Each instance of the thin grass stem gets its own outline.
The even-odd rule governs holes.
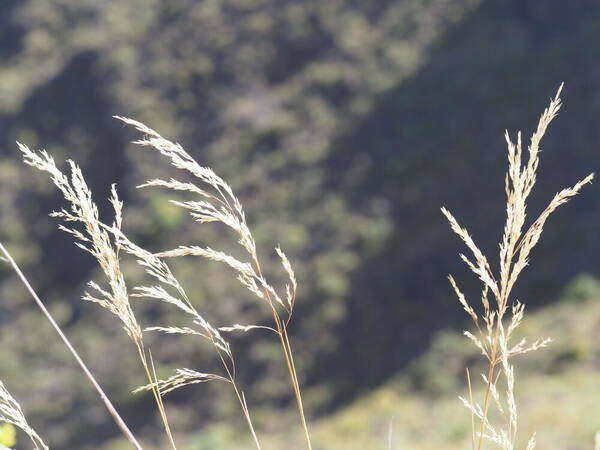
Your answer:
[[[11,255],[4,246],[0,242],[0,250],[12,267],[44,315],[51,324],[78,364],[88,379],[96,390],[108,411],[123,434],[132,445],[138,450],[142,450],[142,447],[115,408],[112,403],[92,374],[59,326],[53,318]]]
[[[154,377],[150,372],[147,362],[146,352],[140,343],[136,342],[136,346],[139,354],[142,365],[149,383],[159,411],[167,437],[172,448],[176,450],[176,445],[174,441],[162,399],[158,381],[154,369],[154,365],[151,358],[151,361]]]

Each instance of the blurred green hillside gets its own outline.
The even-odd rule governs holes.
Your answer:
[[[167,202],[167,194],[134,189],[147,178],[172,175],[165,162],[128,144],[135,136],[110,117],[116,114],[134,117],[181,144],[204,165],[211,166],[232,184],[243,201],[262,256],[276,262],[273,248],[280,243],[295,266],[301,288],[292,333],[309,412],[315,419],[335,413],[357,399],[376,398],[439,346],[438,330],[461,327],[465,320],[448,287],[445,274],[468,278],[456,254],[461,248],[438,211],[445,204],[465,224],[488,254],[495,254],[504,216],[503,179],[506,165],[504,129],[529,131],[561,81],[565,81],[564,109],[544,140],[539,182],[531,206],[536,211],[558,190],[599,167],[600,115],[600,4],[594,1],[476,0],[328,0],[323,2],[282,0],[124,0],[117,2],[54,0],[1,0],[0,5],[0,241],[6,243],[137,432],[151,439],[160,431],[149,396],[132,396],[129,391],[143,381],[132,349],[114,318],[79,300],[88,280],[99,276],[93,261],[74,246],[46,215],[62,203],[48,179],[21,164],[14,141],[48,150],[59,161],[70,158],[81,164],[107,220],[110,210],[105,199],[114,181],[125,201],[125,228],[136,241],[156,251],[190,243],[235,251],[233,237],[221,228],[196,224]],[[56,448],[94,448],[118,434],[92,392],[10,271],[0,271],[0,375]],[[596,183],[552,218],[515,295],[533,309],[550,304],[567,281],[582,272],[597,273],[600,244],[600,189]],[[242,383],[261,426],[275,436],[288,428],[284,411],[294,411],[276,344],[258,333],[234,340]],[[191,258],[174,266],[194,302],[216,324],[262,323],[269,313],[246,297],[222,267]],[[243,427],[243,422],[228,391],[216,386],[200,386],[168,397],[176,433],[188,434],[213,421]],[[207,348],[192,340],[163,339],[152,344],[162,375],[181,365],[207,371],[216,364]],[[148,301],[135,304],[146,326],[183,321],[175,312]],[[325,442],[346,419],[343,412],[318,428]],[[393,422],[397,442],[418,442],[402,424]],[[374,426],[376,439],[386,439],[389,416]],[[128,275],[132,284],[142,276],[130,261]],[[274,264],[265,270],[276,279],[283,279]],[[448,349],[448,358],[463,354],[459,345]],[[432,407],[413,398],[418,412]]]

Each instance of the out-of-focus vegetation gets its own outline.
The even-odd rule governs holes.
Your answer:
[[[293,261],[301,286],[292,333],[308,410],[314,416],[331,414],[361,395],[366,398],[318,427],[316,438],[326,448],[336,448],[332,439],[366,431],[385,443],[390,419],[396,442],[422,442],[410,434],[426,433],[433,444],[454,433],[459,441],[469,418],[453,398],[466,355],[451,333],[435,338],[438,329],[461,325],[463,318],[444,277],[456,272],[459,244],[452,238],[438,210],[445,204],[467,223],[485,251],[493,247],[503,221],[501,190],[505,165],[504,129],[535,123],[549,95],[565,80],[565,106],[559,123],[544,140],[542,172],[532,210],[546,203],[557,185],[569,185],[600,162],[598,148],[600,6],[597,2],[445,0],[326,1],[322,2],[251,0],[75,2],[67,0],[3,0],[0,4],[0,238],[25,268],[58,318],[139,435],[151,437],[159,431],[149,396],[129,394],[144,379],[117,324],[79,299],[86,281],[98,275],[92,260],[75,248],[45,215],[62,204],[47,179],[21,165],[14,141],[47,148],[59,161],[70,157],[81,164],[104,210],[111,182],[116,181],[126,201],[124,227],[140,242],[157,251],[182,243],[227,246],[231,239],[221,228],[196,225],[158,194],[134,190],[141,181],[171,172],[159,159],[128,146],[131,135],[110,117],[115,113],[140,119],[170,138],[179,140],[197,159],[228,179],[244,201],[250,223],[265,258],[277,258],[265,251],[280,243]],[[117,448],[111,439],[117,432],[87,384],[10,272],[3,270],[0,286],[0,373],[31,412],[28,416],[56,448]],[[583,271],[596,271],[600,249],[600,191],[596,186],[551,219],[517,296],[533,308],[547,304],[568,279]],[[292,410],[282,363],[275,344],[257,334],[235,341],[242,380],[260,427],[273,435],[290,428],[284,411]],[[254,306],[218,266],[192,260],[174,266],[194,302],[217,323],[260,323],[269,312]],[[191,448],[214,448],[220,437],[244,428],[233,398],[218,386],[199,386],[166,399],[177,434],[197,433],[211,420],[226,424],[200,434]],[[210,367],[207,348],[169,338],[153,344],[166,371],[183,363]],[[180,320],[168,310],[142,302],[136,304],[147,325]],[[568,389],[568,370],[529,380],[533,389]],[[405,417],[414,405],[414,417],[447,413],[449,420],[434,434]],[[439,389],[435,403],[417,400],[412,391],[433,389]],[[395,384],[407,367],[417,381]],[[131,263],[130,278],[142,276]],[[383,416],[397,406],[396,419]],[[529,408],[522,405],[522,418],[527,421]]]

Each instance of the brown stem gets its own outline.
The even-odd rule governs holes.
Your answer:
[[[490,358],[490,363],[488,371],[486,391],[484,401],[483,415],[481,420],[481,424],[480,435],[477,449],[481,450],[483,441],[483,436],[485,427],[485,423],[487,419],[487,414],[488,410],[491,391],[491,384],[494,376],[494,372],[496,364],[497,345],[498,345],[500,325],[502,318],[499,314],[497,321],[496,331],[493,343],[492,350]]]
[[[231,370],[220,352],[217,348],[217,353],[226,371],[242,409],[248,425],[254,440],[256,446],[258,450],[261,450],[261,446],[251,420],[250,414],[244,397],[240,393],[237,387],[235,380],[235,369]]]
[[[306,420],[296,371],[293,359],[292,352],[287,333],[287,322],[282,321],[271,298],[269,291],[263,287],[263,291],[265,294],[272,311],[273,318],[283,351],[285,357],[289,375],[291,380],[295,398],[306,440],[308,450],[312,450],[311,442]],[[252,257],[259,276],[263,278],[261,267],[256,254],[253,254]]]
[[[134,447],[139,450],[143,450],[141,446],[132,433],[90,371],[51,315],[18,266],[6,248],[0,242],[0,250],[8,261],[42,312],[58,334],[72,355],[103,401],[108,411],[123,434]]]
[[[283,334],[289,355],[289,360],[291,364],[291,375],[293,379],[295,396],[296,396],[296,400],[305,436],[309,450],[312,449],[311,443],[304,411],[299,382],[298,383],[297,373],[294,362],[293,358],[293,354],[286,327],[283,327]]]

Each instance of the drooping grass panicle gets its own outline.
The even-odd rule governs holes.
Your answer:
[[[242,205],[227,182],[220,177],[210,168],[200,166],[183,148],[180,144],[172,142],[164,138],[158,133],[140,122],[127,118],[116,116],[116,118],[134,127],[147,137],[133,142],[136,144],[153,148],[170,159],[173,166],[187,171],[214,189],[216,195],[196,186],[172,180],[168,182],[163,180],[151,180],[141,186],[163,186],[177,190],[192,190],[209,201],[187,202],[176,202],[181,206],[190,210],[193,217],[200,222],[221,222],[230,227],[239,234],[239,243],[251,254],[255,253],[256,247],[254,239],[247,226]],[[209,203],[214,200],[218,205]]]
[[[447,209],[441,208],[452,229],[461,238],[473,255],[473,260],[461,254],[460,256],[482,283],[481,310],[473,306],[459,288],[453,277],[449,277],[450,283],[462,307],[471,318],[475,326],[476,334],[466,331],[465,335],[475,344],[488,361],[488,374],[483,376],[486,390],[482,403],[461,399],[480,422],[477,448],[481,449],[483,438],[493,442],[505,450],[514,449],[518,425],[517,404],[515,398],[515,380],[514,367],[509,360],[514,356],[520,355],[542,348],[550,342],[550,338],[540,338],[529,344],[525,339],[513,344],[511,338],[523,319],[525,307],[520,301],[511,301],[511,292],[520,274],[528,264],[531,252],[538,242],[547,219],[556,209],[578,193],[584,185],[593,181],[592,173],[574,185],[558,192],[529,228],[525,228],[527,216],[527,200],[536,182],[541,140],[550,123],[556,116],[561,106],[560,93],[562,89],[562,84],[557,93],[541,116],[536,130],[533,134],[527,149],[528,158],[526,163],[522,162],[523,153],[521,132],[514,143],[506,132],[509,166],[505,181],[505,189],[507,197],[506,220],[500,245],[498,273],[494,273],[486,257],[476,244],[468,232]],[[492,399],[503,419],[504,425],[492,425],[488,418],[488,410]],[[497,384],[501,373],[505,384],[505,390],[499,390]],[[535,448],[535,435],[528,441],[527,450]],[[488,298],[488,291],[493,294],[493,304]]]
[[[290,280],[282,295],[263,275],[254,238],[247,223],[242,204],[228,183],[209,168],[201,166],[186,152],[180,144],[169,141],[152,129],[135,120],[117,116],[115,117],[140,131],[146,137],[133,142],[141,146],[152,148],[169,159],[174,167],[187,171],[203,183],[199,186],[192,182],[176,180],[172,178],[168,180],[155,179],[147,182],[139,187],[163,187],[176,191],[187,191],[199,195],[200,199],[196,201],[171,201],[177,205],[188,210],[191,216],[200,223],[218,222],[233,230],[237,234],[239,244],[244,248],[250,260],[246,262],[220,251],[208,247],[184,246],[157,254],[164,258],[188,256],[198,256],[226,264],[236,272],[236,278],[253,294],[269,306],[274,322],[274,328],[279,338],[291,381],[308,449],[312,448],[304,412],[297,374],[287,328],[292,315],[296,296],[297,282],[289,260],[280,248],[275,249]],[[239,327],[223,327],[222,330],[248,330],[258,328],[254,325]]]
[[[134,141],[135,144],[156,149],[163,155],[169,158],[173,166],[187,171],[199,179],[206,185],[206,189],[189,182],[183,182],[172,179],[168,181],[157,179],[149,181],[139,187],[159,186],[175,190],[194,192],[204,199],[199,201],[171,201],[175,204],[189,210],[192,217],[201,223],[212,222],[219,222],[234,230],[238,234],[239,242],[250,257],[251,262],[243,262],[230,255],[213,249],[194,246],[181,246],[175,249],[156,254],[163,257],[199,256],[226,264],[236,271],[238,280],[256,296],[268,302],[278,320],[282,320],[275,305],[283,307],[287,314],[291,315],[297,284],[291,265],[281,249],[275,249],[282,260],[282,264],[290,279],[291,284],[284,294],[285,302],[274,287],[263,277],[257,253],[255,240],[246,222],[245,215],[242,205],[227,182],[217,175],[212,169],[200,166],[180,145],[165,139],[156,132],[145,125],[134,120],[117,116],[116,118],[132,126],[147,136],[143,139]]]
[[[4,384],[0,380],[0,422],[8,423],[20,429],[27,434],[33,443],[35,450],[47,450],[48,446],[44,442],[38,434],[28,423],[20,405],[14,398],[6,388]]]
[[[138,263],[145,268],[146,272],[160,284],[138,286],[134,287],[132,296],[139,297],[152,298],[175,306],[188,315],[192,317],[192,323],[201,329],[199,330],[189,328],[169,327],[151,327],[146,330],[161,331],[170,334],[196,334],[204,337],[212,342],[220,352],[225,353],[233,366],[233,357],[229,343],[223,337],[217,328],[213,327],[197,310],[189,298],[185,290],[172,272],[169,266],[158,254],[154,254],[136,245],[119,230],[115,228],[115,233],[120,246],[126,252],[136,257]],[[164,287],[170,288],[171,293]]]
[[[176,307],[191,317],[194,328],[186,327],[160,326],[147,327],[144,331],[156,331],[168,334],[189,335],[196,335],[204,338],[212,344],[225,370],[225,375],[202,373],[185,368],[177,369],[175,375],[165,380],[156,380],[135,390],[134,392],[154,389],[164,395],[176,389],[192,384],[202,383],[210,381],[227,381],[231,384],[238,399],[256,446],[260,449],[260,444],[252,423],[249,410],[243,394],[237,387],[235,359],[229,343],[216,328],[200,314],[189,298],[185,290],[164,260],[165,255],[152,253],[135,244],[118,227],[113,227],[111,231],[115,236],[119,247],[136,258],[137,262],[159,284],[143,285],[134,287],[132,296],[150,298],[161,301]],[[234,266],[240,266],[236,262],[228,261]]]
[[[105,288],[92,281],[88,283],[93,293],[85,292],[83,299],[98,304],[112,313],[121,321],[124,329],[135,345],[149,384],[155,383],[149,364],[141,328],[135,316],[130,303],[128,290],[119,260],[120,242],[113,237],[112,229],[120,232],[122,223],[122,203],[118,197],[115,186],[112,186],[110,199],[115,215],[112,225],[107,225],[100,220],[97,205],[93,202],[92,193],[83,176],[81,169],[72,161],[68,161],[71,173],[70,177],[62,173],[55,163],[53,158],[45,151],[33,152],[26,146],[18,143],[25,163],[50,174],[54,183],[71,207],[54,212],[50,215],[62,219],[68,226],[60,224],[59,228],[73,236],[78,247],[91,254],[97,261],[104,274],[108,286]],[[159,391],[152,390],[169,440],[173,449],[175,446]],[[81,225],[82,231],[78,229],[73,225]]]

